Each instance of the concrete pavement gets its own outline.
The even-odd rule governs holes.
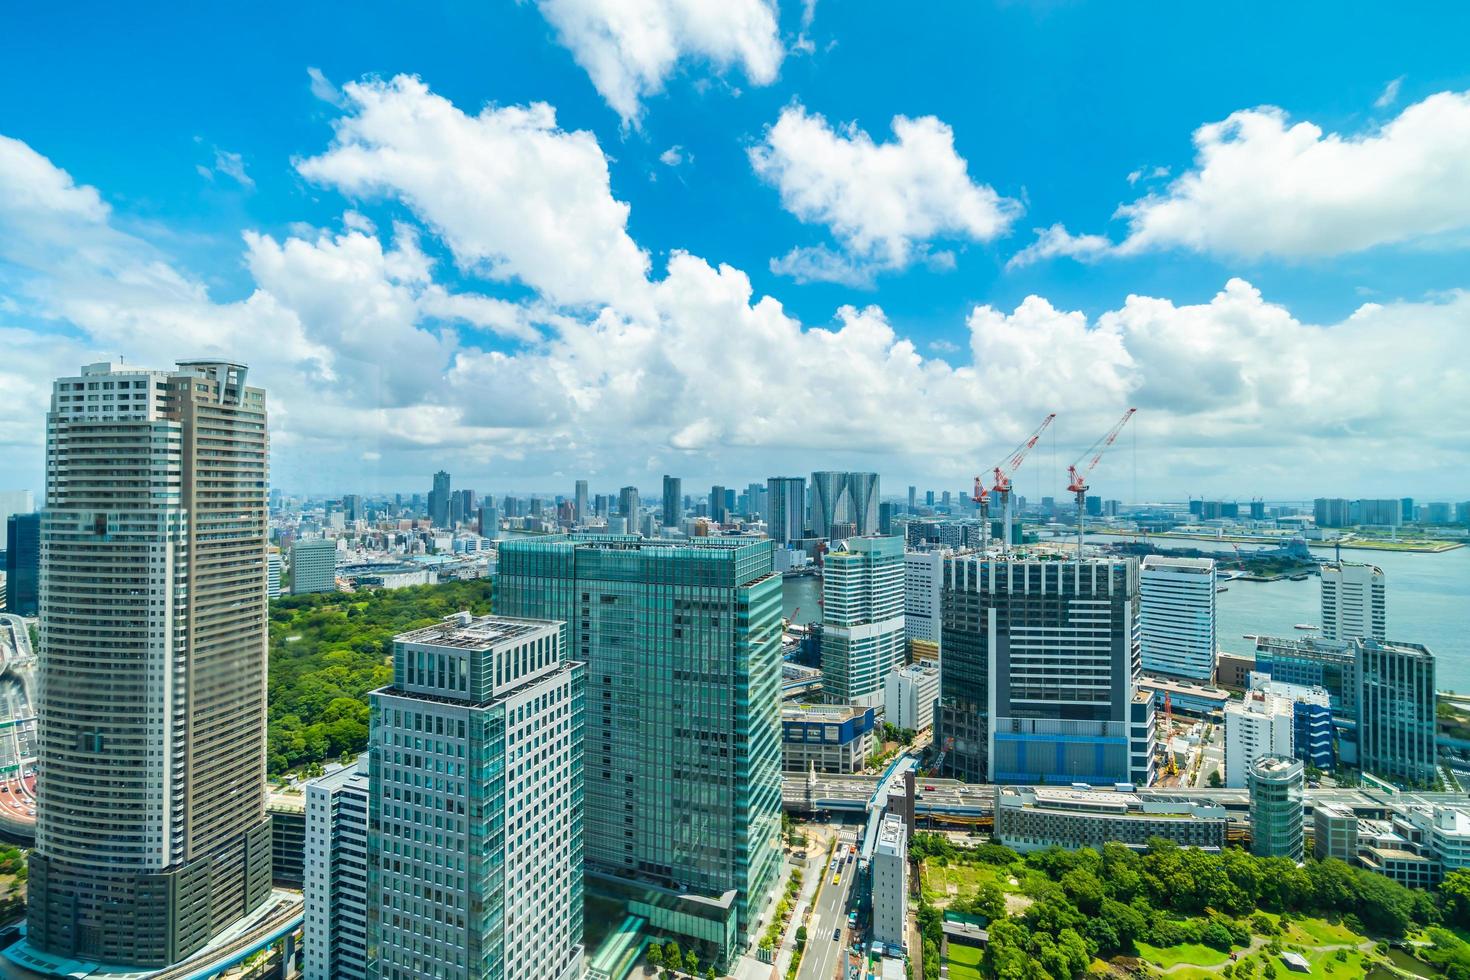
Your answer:
[[[808,923],[808,941],[799,967],[797,980],[833,980],[845,963],[845,952],[848,943],[847,920],[848,900],[857,869],[857,860],[845,843],[839,843],[838,855],[828,869]]]

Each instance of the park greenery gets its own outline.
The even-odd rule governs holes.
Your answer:
[[[366,748],[369,728],[367,693],[390,682],[393,636],[404,631],[433,624],[453,612],[466,609],[479,615],[490,612],[491,586],[487,579],[397,589],[287,596],[272,601],[270,611],[269,654],[268,769],[275,776],[292,770],[317,771],[324,762],[356,755]]]
[[[1150,964],[1160,970],[1206,968],[1204,974],[1254,980],[1257,960],[1265,980],[1276,976],[1281,952],[1299,950],[1320,960],[1323,975],[1359,976],[1388,954],[1388,944],[1412,941],[1421,963],[1456,980],[1470,980],[1470,947],[1453,928],[1470,927],[1470,871],[1452,871],[1437,892],[1416,890],[1337,860],[1294,862],[1285,858],[1260,858],[1236,847],[1213,853],[1156,839],[1142,852],[1111,842],[1098,850],[1049,848],[1022,856],[996,843],[960,849],[942,834],[916,833],[911,852],[924,868],[918,910],[925,980],[939,977],[943,919],[947,913],[985,922],[990,940],[973,974],[1007,980],[1062,980],[1100,968],[1098,961]]]

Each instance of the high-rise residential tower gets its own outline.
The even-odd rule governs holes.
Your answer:
[[[780,714],[781,578],[774,570],[771,542],[703,537],[681,545],[661,540],[628,541],[602,534],[502,541],[497,582],[497,610],[513,615],[566,621],[569,655],[588,664],[586,760],[586,854],[589,890],[636,903],[654,933],[697,945],[705,962],[725,963],[749,940],[759,913],[769,903],[780,863],[781,747]]]
[[[850,512],[848,478],[848,473],[835,471],[818,471],[811,474],[810,528],[817,537],[830,537],[833,524],[846,523]]]
[[[922,550],[906,551],[904,558],[904,605],[905,633],[908,641],[921,640],[941,644],[942,598],[945,558],[951,552],[941,546]]]
[[[226,362],[187,361],[171,373],[95,364],[55,383],[47,427],[47,499],[42,523],[39,789],[35,849],[30,860],[28,944],[49,954],[85,960],[156,968],[185,958],[262,904],[271,889],[271,838],[265,803],[267,437],[265,393],[246,384],[246,367]]]
[[[1088,559],[1064,562],[958,556],[947,560],[944,600],[941,696],[934,741],[946,746],[945,770],[961,779],[999,783],[1127,782],[1152,783],[1155,713],[1152,693],[1137,687],[1141,670],[1138,631],[1138,564],[1132,559]]]
[[[388,980],[430,977],[452,980],[577,980],[583,966],[583,735],[586,675],[584,665],[563,658],[564,624],[461,613],[395,638],[394,683],[371,694],[371,806],[368,847],[368,976]]]
[[[1145,672],[1208,681],[1213,673],[1216,643],[1216,564],[1214,558],[1179,558],[1151,555],[1143,558],[1140,576],[1140,629],[1142,666]]]
[[[682,479],[664,474],[662,484],[662,527],[670,529],[678,528],[683,515]]]
[[[805,514],[806,480],[801,477],[772,477],[767,480],[768,511],[766,518],[768,534],[776,542],[785,544],[805,538]]]
[[[640,500],[637,488],[632,486],[621,487],[618,498],[619,504],[619,514],[625,518],[629,533],[637,533],[638,519],[640,507]]]
[[[1381,568],[1368,564],[1339,562],[1324,564],[1321,569],[1321,632],[1324,639],[1349,641],[1357,637],[1366,637],[1381,641],[1386,638],[1386,579]]]
[[[903,538],[871,536],[848,538],[845,550],[825,554],[823,582],[822,685],[828,702],[880,706],[887,675],[904,664],[906,648],[904,609],[905,553]]]
[[[857,535],[870,535],[877,534],[879,530],[879,513],[880,481],[877,473],[865,473],[853,472],[847,474],[848,521],[856,525]]]
[[[451,478],[449,473],[441,470],[436,472],[433,477],[433,486],[428,497],[428,515],[433,527],[449,527],[451,510]]]
[[[307,799],[304,879],[306,918],[304,929],[305,980],[367,980],[368,825],[371,785],[365,757],[356,764],[307,783]]]

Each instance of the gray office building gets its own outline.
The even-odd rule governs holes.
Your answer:
[[[1129,782],[1146,786],[1153,781],[1154,700],[1150,692],[1140,689],[1139,574],[1135,559],[1087,559],[1080,562],[986,559],[978,555],[947,558],[942,608],[941,690],[935,742],[946,747],[945,772],[965,780],[1010,784]]]
[[[1415,784],[1430,784],[1436,777],[1436,675],[1434,655],[1422,645],[1358,638],[1352,642],[1360,684],[1359,723],[1359,756],[1362,769],[1392,779]]]
[[[574,497],[574,519],[577,524],[583,524],[590,515],[589,508],[589,486],[587,480],[577,480],[575,484]]]
[[[355,764],[306,784],[306,852],[304,868],[305,918],[304,933],[304,973],[306,980],[366,980],[367,975],[368,825],[371,784],[365,755]]]
[[[825,538],[830,537],[832,525],[847,522],[849,510],[848,473],[835,471],[818,471],[811,474],[810,526],[815,536]]]
[[[55,382],[47,421],[46,504],[41,527],[38,798],[35,848],[29,862],[28,948],[54,957],[129,967],[158,968],[179,962],[261,907],[271,890],[271,831],[265,807],[268,439],[265,391],[247,385],[244,365],[188,360],[171,372],[93,364]]]
[[[393,683],[371,694],[367,934],[368,976],[382,980],[578,980],[583,970],[583,735],[586,675],[584,665],[563,658],[564,624],[463,613],[395,638]]]
[[[291,548],[291,586],[290,591],[293,595],[336,591],[336,569],[337,549],[335,540],[323,539],[296,541]]]

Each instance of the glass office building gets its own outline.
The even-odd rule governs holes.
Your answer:
[[[768,541],[710,539],[683,544],[613,535],[570,535],[507,540],[500,546],[496,604],[502,614],[566,621],[568,655],[587,664],[586,807],[588,887],[620,898],[658,934],[698,944],[705,959],[724,963],[748,941],[752,923],[771,895],[780,861],[781,750],[779,709],[781,586]]]

